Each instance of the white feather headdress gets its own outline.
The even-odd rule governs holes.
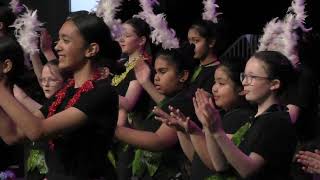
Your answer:
[[[216,11],[216,10],[219,6],[216,4],[215,3],[216,0],[205,0],[202,2],[204,6],[204,12],[202,14],[202,19],[205,20],[212,21],[214,23],[218,23],[218,21],[217,17],[221,14],[223,13],[221,13]]]
[[[107,24],[111,31],[112,35],[112,36],[114,39],[118,39],[121,35],[122,31],[121,20],[119,19],[115,19],[115,17],[116,13],[120,10],[118,8],[121,6],[122,0],[100,0],[98,3],[97,7],[96,5],[96,14],[98,17],[102,17],[105,23]]]
[[[30,10],[25,6],[24,7],[26,10],[26,12],[17,18],[11,27],[15,27],[15,35],[17,39],[17,40],[22,47],[25,53],[32,55],[34,53],[39,51],[38,46],[38,41],[39,33],[36,31],[40,31],[43,24],[37,19],[37,10],[34,11]]]
[[[168,28],[168,24],[163,13],[157,15],[153,13],[153,5],[159,3],[155,0],[140,0],[140,6],[142,7],[143,11],[139,13],[140,14],[134,16],[142,19],[151,26],[152,29],[151,34],[151,38],[153,43],[162,45],[162,48],[167,49],[178,48],[179,46],[179,42],[177,38],[176,39],[176,34],[174,30],[170,28]]]
[[[259,39],[260,44],[258,50],[258,51],[269,50],[273,50],[278,51],[285,55],[289,59],[293,65],[297,64],[299,62],[299,58],[297,52],[297,45],[299,37],[295,31],[299,28],[306,32],[312,29],[304,28],[305,19],[307,16],[304,11],[305,5],[303,0],[293,0],[292,6],[288,8],[288,11],[285,17],[282,21],[276,18],[267,23],[264,29],[264,35]]]
[[[13,13],[17,15],[18,14],[22,12],[24,8],[20,3],[19,0],[11,0],[11,3],[10,1],[9,6]]]

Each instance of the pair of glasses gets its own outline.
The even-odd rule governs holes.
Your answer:
[[[271,80],[271,79],[270,77],[266,77],[251,75],[243,73],[240,73],[240,78],[241,82],[245,81],[249,84],[251,84],[254,80],[259,79],[264,80],[262,79],[267,80]]]
[[[46,86],[44,85],[55,86],[60,82],[61,82],[61,80],[52,78],[40,78],[41,85]]]

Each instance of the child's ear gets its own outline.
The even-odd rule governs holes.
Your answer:
[[[209,46],[211,48],[213,48],[215,46],[216,40],[211,40]]]
[[[180,74],[179,78],[179,82],[183,83],[187,81],[189,76],[189,71],[185,70]]]
[[[281,84],[280,80],[276,79],[275,79],[271,81],[271,85],[270,90],[275,90],[279,89]]]
[[[89,43],[91,44],[87,47],[86,51],[85,56],[89,58],[96,56],[97,53],[99,52],[100,48],[98,44],[96,43]]]
[[[140,46],[144,46],[145,45],[147,40],[145,36],[141,36],[143,37],[140,37],[140,41],[139,44]]]
[[[12,61],[10,59],[6,59],[3,63],[1,63],[3,73],[6,74],[12,70]]]

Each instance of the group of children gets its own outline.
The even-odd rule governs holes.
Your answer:
[[[288,58],[278,51],[257,51],[248,61],[237,57],[220,60],[216,50],[219,45],[218,25],[210,21],[202,20],[192,25],[188,31],[188,43],[182,44],[180,48],[160,50],[154,54],[150,38],[150,27],[146,22],[138,18],[132,18],[123,23],[123,33],[116,44],[113,40],[109,29],[102,19],[91,13],[80,11],[68,16],[59,31],[59,38],[54,47],[56,55],[51,48],[51,38],[46,32],[42,32],[40,40],[41,49],[48,61],[46,65],[42,66],[39,54],[33,54],[31,58],[34,70],[47,100],[38,104],[24,93],[18,79],[23,73],[23,52],[17,41],[1,29],[0,48],[0,137],[8,144],[23,142],[28,145],[25,161],[27,179],[137,179],[152,179],[156,180],[177,179],[282,179],[291,179],[290,167],[293,161],[298,161],[307,172],[319,172],[319,152],[299,152],[294,159],[297,141],[292,112],[297,113],[291,106],[287,107],[290,97],[285,101],[283,97],[296,82],[297,73]],[[119,63],[114,54],[119,46],[126,59]]]

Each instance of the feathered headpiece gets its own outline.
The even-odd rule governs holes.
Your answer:
[[[37,31],[40,31],[43,24],[43,23],[39,22],[37,18],[37,10],[34,11],[30,10],[25,6],[24,7],[26,10],[26,12],[17,18],[11,27],[15,27],[15,35],[17,39],[17,40],[22,47],[25,53],[32,55],[34,53],[39,51],[38,46],[38,39],[39,35]]]
[[[212,21],[214,23],[218,23],[218,21],[217,17],[221,14],[223,13],[221,13],[216,11],[216,10],[219,6],[216,4],[215,3],[216,0],[205,0],[202,2],[204,6],[204,12],[202,14],[202,19],[205,20]]]
[[[111,30],[112,36],[114,39],[118,39],[121,35],[122,31],[121,24],[121,20],[119,19],[115,19],[115,16],[118,11],[119,11],[118,7],[122,6],[121,5],[122,0],[101,0],[98,3],[97,7],[96,5],[96,14],[98,17],[102,17],[104,21],[108,26]]]
[[[151,38],[153,43],[162,45],[162,48],[167,49],[178,48],[179,46],[179,42],[177,38],[176,39],[176,34],[174,30],[169,28],[168,29],[168,24],[163,13],[159,14],[154,14],[153,9],[153,5],[159,3],[155,0],[140,0],[140,6],[142,7],[143,11],[139,13],[140,14],[134,16],[142,19],[148,23],[152,29],[151,34]]]
[[[20,3],[19,0],[11,0],[11,3],[10,1],[9,6],[13,13],[16,15],[22,12],[24,8]]]
[[[290,8],[289,6],[287,13],[285,17],[282,21],[276,18],[267,23],[264,29],[264,33],[259,41],[260,43],[258,51],[269,50],[273,50],[278,51],[284,54],[291,62],[294,65],[299,62],[298,54],[296,50],[297,44],[299,37],[295,31],[299,28],[305,32],[311,30],[311,28],[308,29],[304,27],[305,19],[307,16],[304,11],[305,5],[303,0],[293,0]]]

